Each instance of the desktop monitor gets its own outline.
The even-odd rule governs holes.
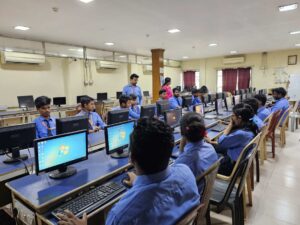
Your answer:
[[[128,121],[129,119],[129,110],[127,109],[119,109],[121,110],[117,110],[109,111],[108,114],[108,119],[107,124],[109,125],[118,123]]]
[[[60,105],[65,105],[66,103],[66,97],[53,97],[53,105],[62,106]]]
[[[225,107],[227,110],[227,111],[231,109],[233,105],[233,98],[234,97],[231,96],[227,97],[224,99]]]
[[[18,102],[20,108],[31,108],[35,107],[34,100],[33,96],[31,95],[27,96],[17,96]]]
[[[121,158],[128,157],[129,153],[129,151],[125,149],[128,148],[130,140],[130,135],[132,132],[134,128],[134,121],[129,121],[125,122],[111,125],[105,127],[104,131],[105,133],[106,153],[112,157],[115,158]]]
[[[116,98],[119,99],[122,94],[122,92],[116,92]]]
[[[80,130],[86,130],[86,132],[89,128],[89,123],[88,116],[76,116],[72,117],[68,117],[64,118],[56,119],[56,130],[57,134],[61,134],[68,133]]]
[[[154,117],[156,112],[156,106],[155,104],[151,104],[151,105],[142,106],[141,109],[141,114],[140,116],[141,118],[146,117]]]
[[[187,107],[187,108],[192,105],[192,96],[182,96],[182,107]]]
[[[221,92],[219,93],[217,93],[216,96],[217,99],[223,99],[224,98],[224,94]]]
[[[216,99],[216,94],[209,94],[209,102],[214,103]]]
[[[242,94],[240,95],[245,94],[245,90],[244,89],[240,89],[240,94]]]
[[[195,105],[193,107],[193,111],[201,115],[202,116],[204,116],[204,105],[200,104]]]
[[[223,106],[223,99],[216,99],[215,102],[215,108],[217,115],[222,115],[224,113]]]
[[[38,139],[34,141],[35,161],[36,173],[37,175],[42,172],[48,172],[53,171],[49,175],[50,178],[57,179],[65,178],[76,174],[76,168],[68,166],[88,158],[88,151],[87,134],[86,130],[83,130],[74,132],[55,136],[46,138]]]
[[[157,116],[165,115],[164,114],[164,112],[169,110],[170,106],[169,105],[169,101],[167,100],[161,100],[156,102],[157,110]]]
[[[235,95],[233,98],[233,104],[236,105],[240,103],[241,101],[241,96],[239,95]]]
[[[106,93],[97,93],[97,101],[101,101],[100,102],[104,101],[108,99],[108,94]]]
[[[26,155],[20,155],[20,150],[33,147],[33,142],[36,137],[35,123],[28,123],[30,124],[25,124],[0,128],[0,148],[6,152],[11,153],[11,157],[10,157],[2,162],[7,163],[13,163],[18,162],[24,160],[25,160],[29,157]]]
[[[150,95],[149,91],[143,91],[143,96],[146,97],[150,97]]]
[[[76,101],[77,99],[77,103],[81,103],[81,98],[84,97],[90,97],[86,95],[80,95],[79,97],[78,95]]]
[[[170,127],[175,128],[179,126],[180,125],[180,121],[182,116],[182,109],[180,108],[172,110],[170,110],[165,112],[164,115],[164,119],[165,121]]]
[[[247,94],[245,93],[241,95],[242,101],[246,99],[247,99]]]

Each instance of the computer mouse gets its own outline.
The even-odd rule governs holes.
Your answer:
[[[121,182],[126,188],[131,188],[132,186],[127,183],[129,180],[130,180],[128,175],[125,175]]]

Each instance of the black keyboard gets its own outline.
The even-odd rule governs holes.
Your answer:
[[[221,132],[225,130],[227,126],[228,125],[220,124],[220,123],[210,128],[212,131]]]
[[[84,212],[89,213],[105,204],[126,190],[126,189],[122,184],[118,184],[114,182],[109,182],[94,188],[79,196],[74,198],[55,209],[50,213],[58,219],[60,219],[55,215],[58,213],[64,214],[64,211],[67,210],[71,211],[72,213],[78,217],[82,217],[82,216]]]

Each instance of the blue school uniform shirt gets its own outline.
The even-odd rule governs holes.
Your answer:
[[[140,118],[140,114],[136,113],[131,107],[127,110],[129,110],[129,118],[127,119],[138,119]],[[122,108],[119,106],[115,107],[114,107],[110,110],[114,111],[117,110],[128,109],[126,108]]]
[[[56,121],[54,117],[50,117],[49,119],[44,118],[43,116],[38,116],[34,121],[34,122],[36,125],[36,138],[44,138],[50,136],[55,136],[56,134]],[[48,129],[51,134],[52,135],[48,135]]]
[[[202,104],[200,103],[202,103],[199,97],[196,97],[192,96],[192,105]]]
[[[244,148],[254,137],[254,133],[248,130],[238,129],[240,130],[236,130],[227,135],[221,135],[218,141],[219,146],[222,148],[227,149],[227,154],[233,161],[237,161],[238,158],[241,152]]]
[[[92,130],[93,130],[95,126],[101,127],[101,129],[105,129],[104,128],[106,125],[101,118],[97,112],[90,112],[82,110],[77,114],[75,115],[78,116],[88,116],[89,118],[89,129]]]
[[[257,116],[263,121],[271,114],[271,111],[270,110],[263,106],[264,107],[260,107],[257,112]]]
[[[275,104],[272,106],[271,111],[271,112],[275,112],[279,110],[282,110],[281,115],[289,108],[289,103],[287,99],[286,98],[282,98],[280,99],[275,101]]]
[[[265,126],[264,122],[256,115],[254,115],[254,117],[252,119],[253,122],[258,128],[260,130]]]
[[[175,109],[179,107],[182,107],[182,98],[180,97],[177,98],[174,96],[170,98],[169,101],[170,109]]]
[[[160,225],[173,225],[184,215],[199,204],[200,198],[195,179],[190,169],[185,164],[176,164],[169,167],[164,171],[150,175],[145,175],[137,176],[132,188],[128,190],[124,196],[110,211],[106,221],[106,225],[151,225],[155,224]]]
[[[142,92],[140,87],[136,85],[137,86],[131,85],[133,84],[130,84],[126,85],[123,89],[122,94],[128,96],[131,94],[133,94],[137,96],[138,98],[138,104],[141,105],[142,103]]]

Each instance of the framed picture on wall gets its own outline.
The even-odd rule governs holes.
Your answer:
[[[288,65],[296,65],[297,63],[297,55],[292,55],[288,56]]]

